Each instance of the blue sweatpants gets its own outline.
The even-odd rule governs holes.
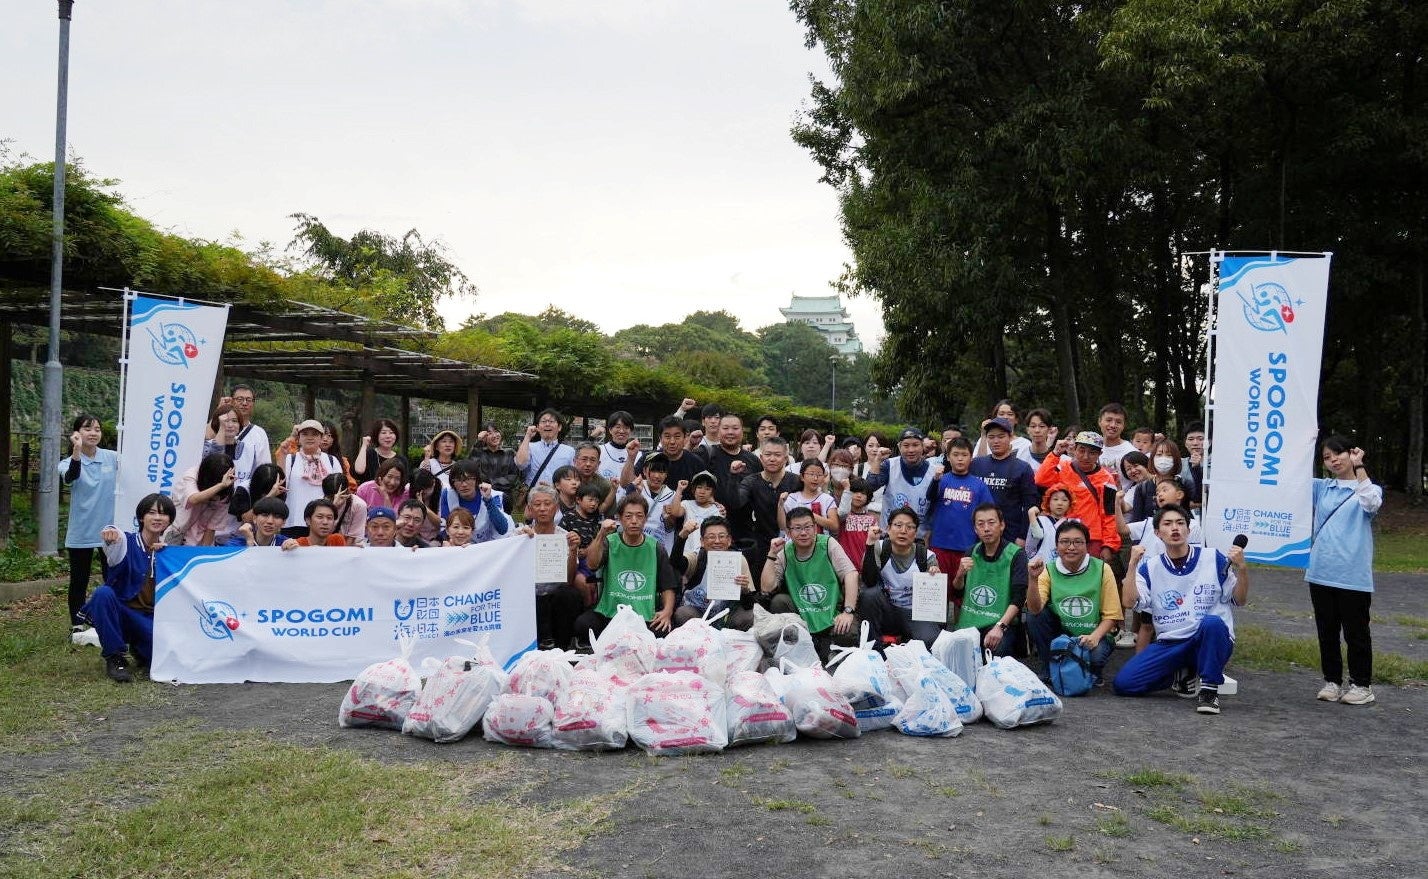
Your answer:
[[[152,658],[153,615],[130,607],[118,598],[109,585],[101,585],[94,592],[85,608],[85,612],[99,636],[102,654],[106,656],[131,650],[135,660],[143,665]]]
[[[1124,665],[1114,679],[1113,686],[1115,693],[1122,696],[1141,696],[1170,686],[1177,671],[1190,667],[1198,672],[1202,685],[1217,687],[1224,682],[1223,670],[1233,651],[1233,642],[1226,624],[1218,616],[1206,615],[1202,619],[1198,630],[1192,637],[1174,641],[1160,640],[1154,641]]]

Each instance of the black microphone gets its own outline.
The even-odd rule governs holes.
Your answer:
[[[1232,541],[1232,545],[1242,549],[1246,547],[1249,541],[1247,535],[1243,534],[1237,534]]]

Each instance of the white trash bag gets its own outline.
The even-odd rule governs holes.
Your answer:
[[[964,628],[953,631],[942,630],[931,646],[931,655],[965,682],[972,684],[976,681],[977,671],[983,665],[980,632],[974,628]]]
[[[798,732],[813,738],[836,738],[849,739],[859,737],[860,731],[857,718],[851,705],[832,678],[821,666],[796,667],[785,660],[783,682],[786,688],[782,697],[792,714]]]
[[[552,740],[555,748],[565,750],[600,751],[624,749],[627,741],[626,688],[617,684],[609,673],[591,669],[574,671],[555,707]]]
[[[784,626],[780,634],[780,638],[774,652],[775,664],[782,667],[783,663],[799,667],[821,667],[821,662],[809,632],[806,626],[789,624]]]
[[[629,688],[626,701],[629,739],[648,753],[658,755],[713,753],[723,750],[729,740],[723,689],[695,673],[684,671],[671,673],[661,672],[644,675]]]
[[[629,684],[653,670],[657,638],[649,628],[645,620],[628,605],[619,605],[616,614],[598,638],[591,635],[592,652],[596,667],[610,672],[619,680]]]
[[[728,614],[727,608],[709,619],[700,618],[692,619],[670,632],[662,639],[657,639],[653,671],[667,672],[689,671],[699,674],[707,680],[722,687],[725,681],[728,666],[722,637],[711,624]]]
[[[524,653],[511,670],[506,690],[511,693],[519,693],[544,698],[554,705],[567,685],[573,672],[571,666],[577,655],[565,650],[541,650]]]
[[[998,727],[1005,729],[1054,721],[1062,712],[1062,703],[1059,697],[1028,668],[1020,662],[1010,657],[989,657],[977,674],[976,691],[988,720]]]
[[[869,637],[870,623],[862,621],[858,647],[833,647],[834,656],[828,664],[833,679],[854,710],[860,731],[864,733],[886,728],[892,725],[903,703],[894,692],[894,686],[883,657],[875,650]]]
[[[416,704],[421,688],[421,679],[409,660],[414,643],[413,639],[404,636],[399,639],[400,655],[393,659],[372,664],[359,673],[347,691],[339,710],[339,726],[348,728],[365,727],[386,728],[401,731],[409,711]]]
[[[761,605],[755,604],[752,609],[754,620],[750,630],[762,648],[765,657],[773,661],[773,665],[778,666],[775,653],[781,642],[784,629],[788,626],[799,626],[807,630],[807,624],[798,613],[772,613]]]
[[[437,666],[428,676],[415,704],[408,713],[402,728],[404,734],[430,739],[440,743],[458,741],[469,733],[481,719],[493,698],[501,692],[504,675],[498,676],[498,671],[478,664],[473,660],[455,656],[439,663],[432,659],[425,661]]]
[[[728,670],[728,677],[739,671],[750,671],[757,672],[764,657],[763,651],[757,639],[752,632],[739,630],[726,627],[718,631],[724,647]]]
[[[516,693],[503,693],[493,699],[482,720],[483,737],[488,741],[515,746],[537,748],[553,748],[552,732],[554,709],[550,701],[542,697]]]
[[[725,690],[728,726],[728,746],[773,742],[783,743],[792,741],[798,736],[792,714],[775,691],[766,676],[755,671],[734,671],[728,676]]]
[[[960,735],[964,727],[959,719],[953,701],[942,687],[929,675],[923,674],[918,679],[896,716],[893,724],[898,731],[909,736],[930,737],[954,737]]]
[[[905,644],[888,646],[884,653],[896,692],[905,702],[918,690],[922,676],[930,677],[951,700],[959,721],[964,724],[974,723],[983,716],[983,708],[971,683],[963,680],[931,655],[922,641],[914,639]]]

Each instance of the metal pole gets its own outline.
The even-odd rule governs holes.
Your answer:
[[[830,361],[832,369],[831,394],[831,401],[830,410],[837,412],[836,397],[836,367],[839,356],[835,354],[830,357]]]
[[[64,214],[69,37],[73,0],[58,0],[59,35],[55,157],[54,166],[52,259],[48,358],[43,371],[39,490],[36,507],[37,535],[37,552],[41,555],[55,555],[58,549],[58,463],[63,381],[59,342],[63,260],[64,256]]]

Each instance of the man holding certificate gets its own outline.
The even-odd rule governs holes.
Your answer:
[[[579,537],[575,532],[562,529],[554,523],[557,506],[557,495],[549,485],[540,485],[530,491],[526,504],[526,524],[516,532],[535,541],[535,581],[537,636],[540,648],[569,649],[574,632],[575,619],[585,605],[584,598],[574,585]]]
[[[775,613],[797,612],[806,623],[820,657],[825,663],[835,635],[840,644],[852,646],[856,643],[858,621],[855,613],[858,590],[858,570],[841,547],[826,534],[818,534],[811,509],[798,507],[787,513],[786,523],[791,545],[781,537],[773,539],[761,577],[761,589],[767,593],[774,593],[769,609]],[[784,591],[777,591],[782,583]]]
[[[751,607],[743,607],[742,598],[752,595],[752,580],[748,563],[743,554],[733,549],[729,524],[722,516],[714,515],[700,522],[688,517],[675,542],[675,551],[671,557],[671,564],[683,579],[684,592],[673,619],[675,628],[697,617],[717,614],[726,608],[730,611],[724,622],[725,627],[748,631],[754,621]],[[700,532],[700,547],[692,552],[684,551],[685,542],[696,531]]]
[[[920,524],[919,517],[912,509],[905,507],[889,513],[887,538],[883,538],[876,524],[869,529],[861,572],[863,585],[858,602],[858,616],[869,623],[869,636],[878,649],[883,649],[881,639],[886,633],[922,640],[929,648],[943,629],[947,619],[946,578],[939,570],[936,557],[916,537]]]

